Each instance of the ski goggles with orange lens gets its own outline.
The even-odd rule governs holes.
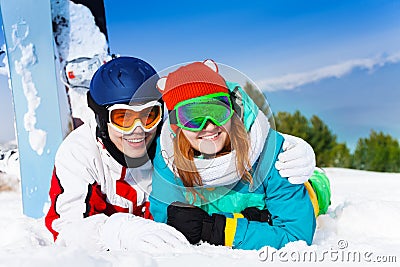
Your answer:
[[[142,128],[144,132],[149,132],[156,128],[162,119],[162,106],[160,102],[156,101],[152,101],[142,105],[137,105],[133,106],[124,104],[117,104],[113,105],[107,109],[109,113],[109,121],[112,128],[121,133],[126,134],[131,134],[134,130],[138,126]]]
[[[230,97],[228,93],[215,93],[186,100],[185,100],[177,104],[174,109],[170,114],[170,122],[185,130],[194,131],[202,131],[208,120],[218,126],[222,126],[229,121],[234,113]]]

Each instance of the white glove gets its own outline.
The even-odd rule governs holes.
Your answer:
[[[61,231],[60,231],[56,241],[56,245],[71,247],[75,247],[91,251],[95,251],[98,252],[107,250],[107,249],[100,235],[100,230],[109,217],[104,214],[97,214],[89,217],[80,219],[76,221],[69,223],[63,226]]]
[[[102,228],[102,237],[107,247],[112,251],[118,251],[122,250],[127,251],[139,251],[153,254],[178,252],[178,250],[185,248],[189,248],[190,244],[181,232],[172,227],[162,223],[158,223],[151,220],[125,213],[116,213],[109,218]]]
[[[315,156],[314,152],[312,148],[307,142],[300,138],[291,135],[283,134],[284,139],[283,148],[283,152],[278,155],[278,161],[274,164],[279,173],[283,177],[288,177],[289,182],[293,184],[301,184],[305,182],[312,176],[314,169],[316,165]]]

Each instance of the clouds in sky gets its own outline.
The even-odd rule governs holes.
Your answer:
[[[351,73],[355,69],[365,69],[370,71],[382,67],[387,64],[392,64],[400,62],[400,51],[389,55],[384,55],[373,58],[354,59],[336,64],[323,67],[311,71],[305,72],[288,74],[278,77],[257,81],[257,85],[264,91],[291,90],[303,85],[320,81],[320,80],[330,78],[340,78],[345,75]]]

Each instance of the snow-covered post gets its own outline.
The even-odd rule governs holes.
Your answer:
[[[70,121],[66,94],[64,86],[60,82],[58,60],[56,56],[52,27],[50,1],[46,0],[0,0],[6,42],[10,76],[10,84],[12,88],[16,123],[16,133],[20,158],[20,166],[23,206],[24,214],[36,218],[42,217],[46,211],[46,202],[48,202],[48,194],[53,167],[55,154],[59,145],[68,132]]]

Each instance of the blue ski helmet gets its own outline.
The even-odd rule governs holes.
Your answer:
[[[146,62],[140,59],[132,57],[119,57],[113,59],[100,67],[93,76],[90,85],[89,94],[97,105],[102,106],[107,106],[118,103],[143,102],[160,99],[161,95],[156,88],[156,83],[159,77],[153,67]]]

